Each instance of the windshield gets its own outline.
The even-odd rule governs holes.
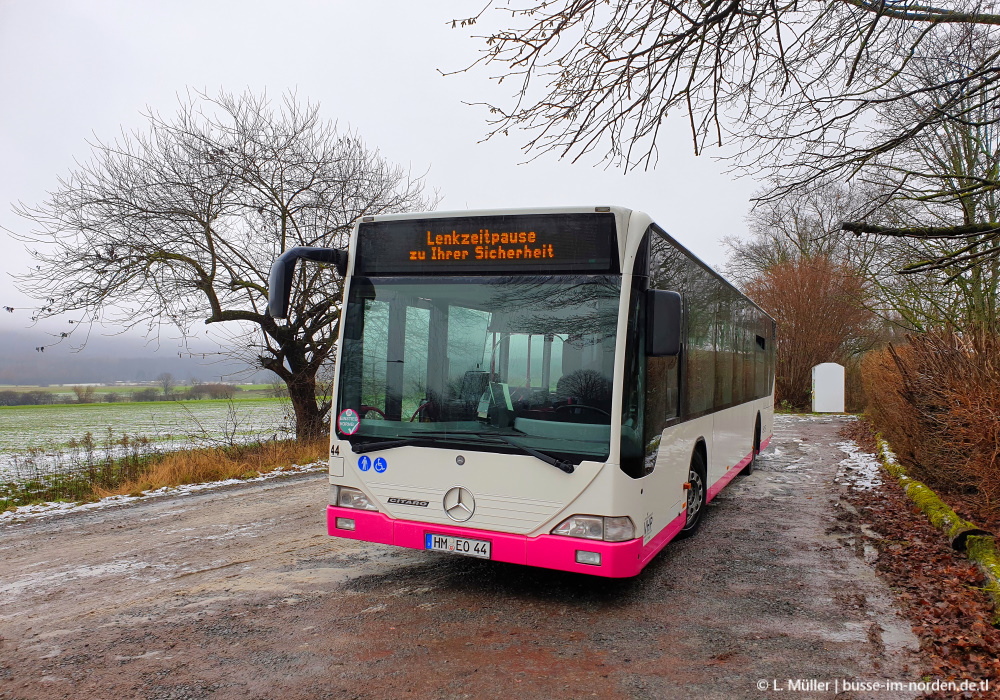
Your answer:
[[[532,449],[572,461],[607,459],[609,452],[614,351],[621,277],[605,275],[526,276],[443,278],[353,278],[348,302],[337,413],[349,419],[335,421],[342,436],[349,432],[351,441],[396,440],[460,443],[464,447],[510,452],[512,446]],[[361,423],[351,420],[354,411]]]

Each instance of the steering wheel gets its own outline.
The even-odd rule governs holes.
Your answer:
[[[378,418],[382,420],[387,419],[383,411],[376,407],[370,406],[360,406],[360,414],[361,418]],[[374,416],[370,416],[373,412]]]
[[[414,422],[421,413],[426,409],[433,408],[434,405],[432,401],[426,401],[421,404],[418,407],[411,416],[408,422]]]
[[[583,404],[565,404],[555,408],[556,412],[569,409],[583,409],[595,412],[607,416],[610,420],[611,414],[603,409],[596,407]]]

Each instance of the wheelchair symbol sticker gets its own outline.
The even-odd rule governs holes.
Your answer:
[[[358,460],[358,467],[362,472],[366,472],[370,470],[372,466],[372,460],[366,455],[362,455]]]
[[[374,470],[378,473],[384,473],[387,469],[387,462],[384,458],[380,457],[375,459],[374,464]]]

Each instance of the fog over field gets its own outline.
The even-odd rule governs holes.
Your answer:
[[[126,382],[147,382],[164,373],[171,373],[179,383],[195,379],[201,382],[236,381],[242,383],[271,381],[272,376],[269,372],[248,370],[245,364],[215,354],[193,355],[173,340],[146,343],[135,337],[92,335],[83,351],[78,350],[77,335],[72,340],[54,345],[52,336],[42,331],[0,330],[0,385],[27,386],[36,385]],[[44,343],[48,346],[41,352],[35,349]]]

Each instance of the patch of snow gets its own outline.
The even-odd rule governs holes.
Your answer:
[[[69,569],[36,573],[29,573],[10,583],[0,586],[0,601],[7,603],[13,602],[22,594],[29,591],[37,594],[41,590],[64,586],[67,582],[116,574],[136,573],[148,570],[162,570],[168,567],[140,561],[118,559],[100,564],[80,566]]]
[[[857,420],[857,416],[853,414],[841,413],[812,413],[802,414],[774,413],[774,423],[808,422],[812,421],[823,422],[827,422],[835,420]]]
[[[875,455],[865,452],[852,440],[835,444],[839,449],[847,454],[847,458],[839,462],[836,482],[844,483],[857,490],[870,491],[882,484],[882,478],[880,465]]]
[[[896,455],[889,447],[887,442],[883,441],[880,444],[880,449],[884,463],[898,467],[900,466]]]

